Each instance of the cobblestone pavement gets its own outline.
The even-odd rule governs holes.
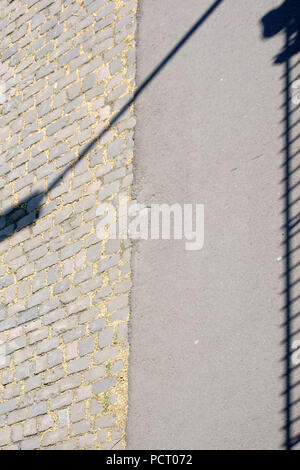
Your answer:
[[[127,412],[127,395],[129,292],[131,284],[130,262],[131,248],[129,242],[107,239],[100,241],[96,235],[96,208],[102,201],[111,201],[117,206],[120,193],[130,198],[132,177],[133,139],[135,120],[132,106],[86,156],[48,193],[43,201],[37,218],[30,219],[40,199],[31,196],[46,191],[62,169],[76,158],[80,150],[94,138],[132,95],[135,85],[135,58],[136,0],[0,0],[0,79],[6,90],[1,104],[0,177],[0,213],[7,217],[0,217],[0,281],[2,306],[0,313],[1,368],[0,375],[0,449],[116,449],[125,447],[125,427]],[[29,201],[25,209],[23,201]]]

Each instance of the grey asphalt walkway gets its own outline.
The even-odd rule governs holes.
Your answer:
[[[132,297],[129,409],[127,432],[127,449],[275,449],[281,446],[284,436],[280,428],[284,422],[280,411],[284,403],[280,394],[284,385],[280,380],[282,348],[281,311],[281,247],[280,182],[281,115],[280,76],[283,69],[272,65],[273,56],[281,49],[282,38],[278,36],[268,41],[262,41],[260,23],[262,16],[282,2],[274,0],[244,2],[225,0],[139,98],[136,107],[137,118],[136,145],[136,171],[135,192],[140,203],[203,203],[205,207],[205,244],[203,250],[196,252],[184,251],[184,241],[145,241],[136,243],[133,256],[134,282]],[[138,83],[148,74],[211,4],[212,0],[140,0],[138,27]]]

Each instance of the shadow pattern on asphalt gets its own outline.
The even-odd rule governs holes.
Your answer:
[[[284,437],[283,447],[287,450],[299,448],[300,440],[300,303],[300,178],[299,146],[300,130],[300,77],[299,73],[300,63],[300,0],[285,0],[279,7],[267,13],[261,20],[264,39],[271,38],[280,33],[284,35],[284,46],[273,59],[274,65],[282,64],[283,70],[282,78],[283,86],[281,91],[283,99],[282,109],[283,117],[281,124],[284,128],[281,136],[283,140],[281,172],[282,176],[280,183],[283,188],[282,198],[284,223],[282,228],[283,234],[283,249],[284,271],[282,275],[284,283],[284,288],[282,292],[284,305],[283,304],[284,320],[283,325],[284,333],[283,337],[284,355],[282,359],[284,363],[284,389],[282,393],[284,400],[284,406],[283,410],[285,423],[283,427]]]

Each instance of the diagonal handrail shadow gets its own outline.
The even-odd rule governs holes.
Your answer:
[[[270,38],[280,33],[284,33],[284,46],[274,59],[274,65],[280,64],[285,68],[281,77],[283,84],[282,88],[284,117],[281,122],[284,126],[284,131],[280,136],[285,141],[281,152],[284,158],[280,168],[283,173],[280,183],[283,187],[282,199],[284,207],[282,211],[284,218],[283,231],[284,229],[284,254],[282,258],[284,263],[284,271],[282,275],[284,282],[284,288],[281,294],[284,300],[283,304],[284,320],[282,327],[284,331],[284,338],[283,343],[285,351],[282,360],[285,365],[285,370],[282,376],[285,382],[282,394],[285,400],[285,405],[283,409],[285,423],[282,429],[285,435],[283,447],[287,450],[293,449],[300,441],[300,433],[296,426],[300,419],[297,406],[300,402],[299,397],[299,388],[300,384],[298,372],[299,368],[294,365],[292,359],[294,349],[293,340],[299,331],[299,315],[297,309],[300,297],[297,291],[300,280],[294,272],[299,264],[297,257],[299,250],[295,238],[299,233],[297,220],[300,215],[300,211],[295,207],[300,198],[295,194],[300,182],[297,173],[300,169],[300,165],[295,160],[300,152],[293,153],[293,146],[298,141],[297,126],[300,122],[297,112],[299,112],[299,106],[293,106],[292,79],[292,74],[296,72],[296,68],[300,63],[299,59],[300,47],[300,6],[298,0],[283,0],[282,5],[272,10],[262,18],[263,38]],[[295,57],[297,62],[292,63]]]
[[[81,150],[77,158],[72,162],[62,171],[54,179],[45,191],[41,192],[36,191],[29,196],[20,201],[18,205],[12,206],[0,215],[0,241],[4,240],[15,232],[34,223],[39,218],[41,207],[48,193],[60,183],[64,178],[93,148],[109,130],[122,116],[126,111],[137,99],[141,94],[177,53],[199,28],[211,15],[224,0],[216,0],[187,32],[148,76],[135,91],[132,96],[124,106],[119,110],[102,131]]]

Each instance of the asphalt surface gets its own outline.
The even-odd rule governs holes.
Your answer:
[[[140,241],[135,243],[133,257],[133,288],[131,298],[129,403],[127,449],[280,449],[284,438],[281,428],[284,423],[282,391],[282,337],[281,260],[282,252],[280,162],[282,105],[281,88],[281,66],[273,66],[273,57],[281,48],[283,39],[279,34],[268,41],[262,40],[260,19],[281,2],[273,0],[242,2],[224,0],[140,96],[136,104],[137,119],[135,165],[135,195],[140,203],[196,203],[205,205],[205,243],[202,251],[185,251],[185,241]],[[140,0],[137,44],[138,86],[213,2],[208,0]]]

